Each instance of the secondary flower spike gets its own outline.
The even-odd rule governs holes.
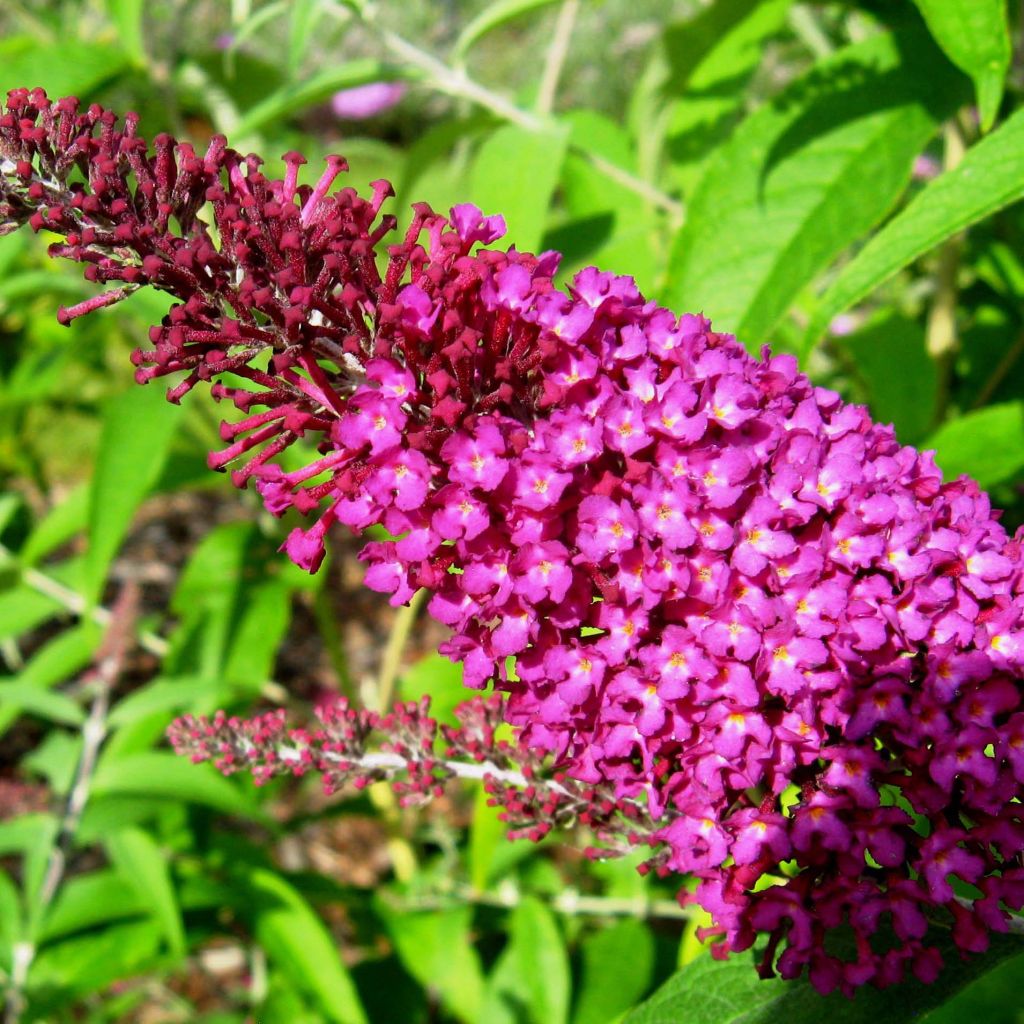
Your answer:
[[[288,556],[311,571],[322,562],[326,531],[337,521],[357,531],[381,523],[395,539],[366,544],[367,584],[404,603],[421,586],[434,591],[429,611],[453,631],[442,650],[463,664],[468,685],[508,691],[505,714],[532,748],[549,750],[570,777],[646,803],[668,851],[662,867],[697,877],[696,900],[712,914],[723,953],[769,937],[763,968],[792,978],[806,969],[820,991],[938,975],[941,958],[926,936],[927,919],[944,913],[962,950],[979,952],[1024,902],[1024,821],[1016,797],[1024,780],[1024,578],[1021,535],[1009,540],[985,496],[969,478],[944,483],[930,455],[899,445],[891,429],[807,379],[788,356],[754,358],[697,314],[678,316],[643,299],[630,278],[584,269],[565,293],[552,284],[559,256],[492,249],[505,224],[466,204],[441,217],[420,203],[404,236],[391,242],[395,219],[379,212],[391,186],[376,181],[368,198],[334,184],[345,162],[333,156],[314,185],[297,184],[302,157],[290,152],[280,181],[215,137],[204,154],[162,135],[149,148],[136,132],[136,119],[23,90],[12,92],[0,122],[0,231],[26,223],[64,236],[51,252],[84,263],[86,276],[111,290],[60,314],[67,321],[150,284],[177,300],[136,360],[140,383],[173,374],[173,402],[204,380],[244,416],[222,427],[226,448],[210,457],[241,486],[252,480],[275,515],[294,508],[312,521],[287,539]],[[318,446],[318,456],[300,471],[280,468],[280,454],[301,438]],[[833,956],[825,941],[840,926],[856,938],[853,958]]]

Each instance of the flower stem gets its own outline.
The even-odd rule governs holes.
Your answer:
[[[61,820],[48,855],[46,869],[29,921],[28,936],[16,945],[6,998],[5,1024],[18,1024],[26,1007],[25,987],[36,952],[35,934],[63,882],[70,851],[89,797],[100,748],[107,734],[107,720],[111,692],[120,674],[132,637],[132,629],[138,602],[138,591],[130,585],[125,587],[112,614],[108,633],[97,655],[96,665],[87,678],[96,687],[89,714],[82,728],[82,750]]]
[[[551,899],[548,905],[551,910],[565,916],[629,917],[641,919],[691,919],[695,913],[694,908],[680,906],[676,901],[609,897],[587,895],[568,888]],[[431,894],[403,899],[398,905],[405,910],[439,910],[451,907],[452,902],[510,909],[522,902],[523,895],[515,886],[504,887],[496,893],[483,892],[464,886],[447,893]]]
[[[401,606],[398,610],[382,657],[373,700],[374,709],[380,711],[387,709],[393,701],[395,686],[401,666],[402,659],[408,639],[420,609],[426,597],[426,591],[421,589],[412,598],[407,605]]]
[[[534,108],[538,115],[545,117],[552,112],[560,78],[568,52],[579,7],[579,0],[564,0],[559,12],[551,42],[548,49],[542,76]]]

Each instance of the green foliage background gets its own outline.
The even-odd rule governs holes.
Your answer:
[[[205,468],[205,452],[218,446],[215,405],[199,397],[180,410],[165,405],[160,388],[135,389],[127,354],[164,310],[159,297],[140,293],[115,310],[58,327],[54,307],[92,294],[75,270],[45,259],[45,238],[0,237],[0,969],[7,1021],[59,1021],[572,1024],[792,1021],[1024,1021],[1024,962],[1010,938],[929,990],[907,985],[892,996],[823,1001],[803,984],[759,983],[748,960],[710,960],[668,883],[638,876],[631,862],[588,863],[570,846],[510,844],[479,791],[454,790],[440,809],[407,813],[378,790],[344,802],[317,799],[315,782],[255,788],[175,759],[161,739],[173,714],[284,704],[300,718],[323,691],[351,692],[372,704],[390,690],[411,699],[429,691],[442,715],[460,698],[458,670],[407,641],[416,617],[352,595],[353,549],[341,545],[328,571],[309,579],[275,553],[286,529]],[[945,472],[976,476],[1014,527],[1024,519],[1024,134],[1020,7],[1001,0],[675,0],[520,0],[376,3],[334,0],[7,0],[0,10],[0,89],[35,85],[140,113],[148,136],[164,129],[201,144],[216,130],[280,170],[278,155],[294,147],[312,160],[342,150],[357,188],[382,175],[396,183],[399,218],[420,198],[440,209],[466,199],[505,216],[516,245],[564,251],[564,279],[588,263],[635,276],[642,289],[677,310],[702,310],[750,346],[795,352],[818,383],[866,404],[907,443],[934,449]],[[89,674],[119,590],[132,579],[144,592],[134,652],[117,682],[62,882],[50,899],[46,878],[97,706]],[[329,102],[336,91],[374,81],[401,81],[407,88],[399,104],[365,121],[339,120]]]

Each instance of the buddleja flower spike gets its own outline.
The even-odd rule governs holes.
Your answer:
[[[769,937],[763,968],[792,978],[807,968],[820,991],[936,976],[942,964],[926,933],[928,915],[947,913],[962,951],[979,951],[1024,903],[1024,824],[1017,795],[1024,778],[1024,575],[1020,536],[1009,540],[984,494],[967,478],[944,483],[931,455],[900,446],[891,429],[804,377],[790,356],[753,356],[698,315],[678,316],[643,299],[631,279],[586,268],[564,292],[553,284],[559,256],[487,248],[503,235],[503,220],[463,204],[442,217],[420,203],[403,238],[390,242],[395,218],[380,213],[391,186],[375,181],[368,198],[334,184],[345,162],[333,156],[315,185],[298,185],[300,155],[286,154],[284,179],[274,180],[216,136],[203,156],[163,135],[147,149],[134,118],[24,90],[11,93],[0,123],[0,212],[8,231],[22,222],[63,236],[51,252],[86,264],[86,277],[114,288],[60,314],[64,321],[113,303],[143,284],[169,292],[177,302],[136,358],[140,383],[173,374],[173,402],[203,381],[244,415],[222,427],[226,448],[210,458],[242,487],[251,480],[274,515],[295,508],[312,523],[288,536],[287,555],[312,572],[320,564],[329,527],[383,525],[394,539],[365,544],[366,584],[402,604],[420,587],[431,589],[430,613],[453,630],[442,651],[463,664],[467,685],[505,690],[504,715],[531,749],[548,751],[569,778],[645,805],[665,849],[662,869],[696,876],[695,899],[713,916],[721,954]],[[298,471],[281,468],[280,455],[300,437],[316,441],[320,457]],[[856,957],[844,961],[828,952],[828,934],[841,926],[854,932]]]

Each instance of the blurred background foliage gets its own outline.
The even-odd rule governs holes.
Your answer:
[[[441,718],[462,698],[459,671],[434,653],[439,629],[361,589],[355,543],[339,535],[329,567],[310,579],[275,553],[287,529],[205,467],[205,452],[218,446],[216,405],[198,395],[181,410],[165,405],[160,388],[134,389],[128,355],[166,308],[159,295],[139,293],[110,312],[58,327],[54,307],[92,294],[76,271],[45,258],[46,239],[17,234],[0,239],[0,954],[6,1021],[70,1021],[612,1024],[682,965],[706,962],[694,919],[674,903],[675,884],[639,876],[630,862],[590,862],[579,853],[587,839],[512,845],[480,792],[465,786],[424,811],[401,810],[385,789],[326,801],[313,781],[254,786],[175,759],[161,739],[173,714],[285,706],[301,722],[314,702],[341,691],[370,705],[430,693]],[[644,290],[678,310],[701,309],[751,347],[797,352],[816,381],[868,406],[908,443],[933,448],[947,473],[969,472],[992,492],[1012,528],[1024,519],[1024,137],[1019,5],[979,0],[800,2],[793,0],[447,0],[362,3],[333,0],[6,0],[0,9],[0,90],[30,85],[141,113],[148,137],[164,129],[202,146],[214,131],[265,157],[271,174],[289,148],[305,152],[311,180],[324,153],[344,152],[357,188],[380,176],[395,182],[400,219],[416,199],[443,209],[462,200],[505,215],[517,246],[562,250],[564,280],[586,263],[634,275]],[[1024,966],[1010,958],[927,1019],[1020,1023]],[[669,1017],[640,1012],[630,1020],[744,1021],[752,995],[704,1003],[714,985],[700,974]],[[112,622],[123,631],[115,672],[98,658]],[[822,1019],[821,1001],[785,1011],[793,1021]],[[890,1020],[921,1019],[912,1000]],[[828,1005],[837,1021],[858,1010]]]

